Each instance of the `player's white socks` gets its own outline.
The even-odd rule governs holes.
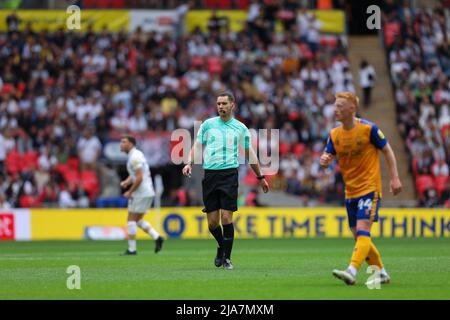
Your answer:
[[[135,221],[129,221],[128,224],[128,235],[130,238],[130,234],[135,239],[129,239],[128,242],[129,247],[128,250],[132,252],[136,251],[136,242],[135,237],[137,233],[137,225]]]
[[[142,219],[138,222],[138,226],[145,232],[149,234],[153,239],[157,239],[161,236],[160,235],[150,224],[150,223]]]
[[[358,268],[357,270],[354,266],[350,265],[347,269],[347,270],[353,277],[357,277],[356,276],[358,272]]]
[[[152,238],[156,240],[157,239],[161,236],[160,235],[154,228],[150,227],[148,232]]]
[[[136,250],[136,240],[133,240],[129,239],[128,242],[128,246],[129,244],[128,250],[131,252],[135,252]]]
[[[357,277],[356,276],[358,272],[358,268],[357,270],[354,266],[350,265],[347,269],[347,273],[348,271],[353,277]],[[384,276],[389,276],[387,272],[384,267],[380,270],[380,274],[382,274]]]

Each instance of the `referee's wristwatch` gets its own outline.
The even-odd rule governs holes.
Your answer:
[[[265,179],[265,176],[263,175],[257,177],[258,180],[262,180]]]

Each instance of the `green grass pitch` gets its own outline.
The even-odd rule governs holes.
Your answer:
[[[331,276],[332,268],[343,268],[347,266],[353,247],[353,239],[325,239],[235,240],[232,260],[236,270],[228,271],[214,266],[215,240],[167,240],[162,252],[153,254],[154,241],[138,241],[138,255],[122,257],[118,254],[126,249],[126,242],[69,241],[29,242],[0,242],[0,299],[178,299],[182,300],[197,299],[331,299],[450,299],[450,238],[430,238],[426,239],[375,239],[393,283],[371,291],[363,284],[370,275],[365,273],[366,264],[358,276],[357,286],[348,286]],[[65,271],[69,265],[78,265],[81,269],[81,290],[68,290],[65,283],[70,275]]]

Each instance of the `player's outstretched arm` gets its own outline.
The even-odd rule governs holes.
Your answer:
[[[390,192],[394,195],[396,195],[400,193],[402,189],[402,185],[398,174],[397,165],[395,155],[389,143],[388,142],[382,150],[389,170],[390,178]]]
[[[187,164],[183,167],[182,171],[183,175],[188,176],[190,177],[192,173],[192,164],[194,161],[194,157],[196,157],[198,155],[202,156],[201,155],[201,149],[202,145],[199,141],[195,141],[189,153]]]
[[[250,166],[256,175],[258,177],[262,177],[262,175],[258,159],[252,147],[251,146],[247,149],[245,149],[245,155],[247,160],[248,158]],[[258,180],[260,180],[260,185],[264,193],[267,193],[269,190],[269,185],[266,180],[267,179],[263,178]]]

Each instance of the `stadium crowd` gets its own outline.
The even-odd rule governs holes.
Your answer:
[[[343,186],[338,169],[319,170],[318,160],[329,130],[333,125],[333,95],[335,91],[354,90],[346,56],[346,48],[340,38],[323,38],[319,31],[321,22],[305,10],[300,10],[298,19],[287,25],[291,32],[275,33],[273,22],[284,17],[268,15],[264,4],[251,4],[248,23],[241,32],[231,32],[227,24],[220,27],[211,22],[207,31],[196,30],[177,39],[172,35],[141,31],[112,33],[106,27],[98,34],[90,29],[84,33],[67,32],[62,29],[55,32],[35,31],[30,23],[19,30],[13,20],[9,19],[10,32],[0,35],[0,172],[0,202],[1,206],[26,207],[52,206],[69,207],[93,206],[113,178],[116,182],[119,178],[100,162],[104,157],[102,151],[112,132],[161,132],[181,128],[193,130],[194,121],[216,115],[214,94],[223,89],[230,89],[237,97],[236,116],[250,128],[280,128],[281,171],[272,180],[274,188],[299,196],[308,204],[312,201],[329,202],[343,198]],[[199,199],[177,198],[171,205],[197,204]],[[244,170],[245,183],[252,186],[256,183],[253,176]],[[120,195],[120,189],[116,189],[109,194]],[[102,179],[106,169],[110,179]],[[169,196],[180,193],[167,190]]]
[[[411,170],[415,178],[417,191],[421,206],[430,207],[442,206],[450,207],[450,187],[449,172],[450,150],[450,41],[450,22],[448,9],[420,10],[400,7],[392,4],[385,13],[384,36],[390,68],[392,82],[395,89],[395,97],[397,108],[397,121],[400,131],[406,142],[407,150],[411,160]]]

